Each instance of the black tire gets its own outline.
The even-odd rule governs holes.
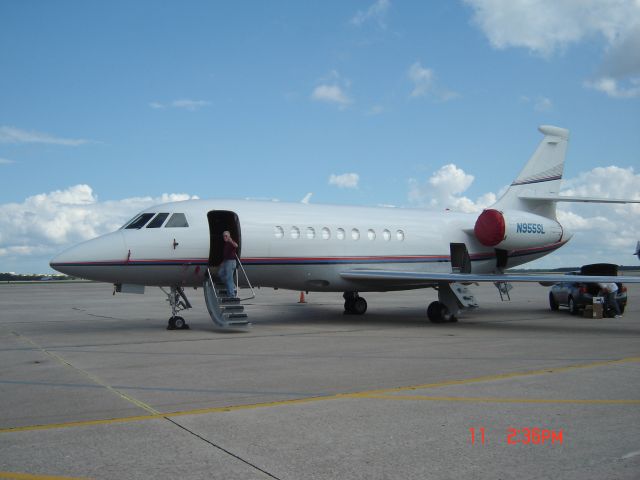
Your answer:
[[[574,300],[573,297],[570,296],[568,300],[569,313],[572,315],[577,315],[579,312],[577,305],[576,305]]]
[[[184,319],[185,318],[179,317],[181,316],[177,316],[172,320],[174,320],[174,324],[176,329],[186,329],[187,327],[187,325]]]
[[[549,302],[550,308],[552,311],[556,311],[559,310],[559,305],[557,301],[555,299],[552,292],[550,292],[549,295]]]
[[[352,311],[353,314],[360,315],[364,314],[367,310],[367,303],[365,299],[361,297],[357,297],[353,302]]]
[[[168,330],[175,330],[176,328],[175,324],[174,317],[171,317],[168,322],[167,329]]]
[[[344,303],[344,313],[347,314],[352,314],[354,313],[353,309],[354,301],[352,300],[346,300]]]
[[[450,316],[447,314],[449,313],[447,307],[443,303],[438,301],[433,301],[428,307],[427,311],[427,315],[429,319],[432,323],[444,323],[450,320]]]

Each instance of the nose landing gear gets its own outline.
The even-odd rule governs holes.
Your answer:
[[[160,288],[167,296],[167,300],[171,307],[172,315],[168,321],[167,330],[185,330],[190,328],[183,317],[177,315],[178,312],[188,309],[192,307],[186,296],[182,287],[176,286],[171,286],[170,292],[166,292],[161,286]]]

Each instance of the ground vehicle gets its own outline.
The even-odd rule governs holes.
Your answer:
[[[561,282],[552,286],[549,295],[549,302],[551,310],[558,310],[560,306],[566,306],[571,314],[577,314],[593,302],[593,297],[599,295],[600,289],[597,283],[571,282]],[[585,275],[617,275],[617,265],[604,263],[584,265],[579,271],[571,273]],[[618,289],[616,297],[621,313],[623,313],[627,302],[627,288],[621,283],[617,281]],[[612,317],[615,315],[606,308],[603,316]]]

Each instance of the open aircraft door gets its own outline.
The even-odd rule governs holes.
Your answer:
[[[471,273],[471,260],[466,245],[463,243],[450,243],[450,255],[451,261],[452,273]]]
[[[237,255],[241,257],[242,240],[240,223],[238,215],[234,211],[220,210],[215,210],[207,212],[209,226],[210,244],[209,258],[208,263],[209,267],[217,267],[222,261],[224,245],[223,236],[223,232],[228,230],[234,240],[238,244]]]

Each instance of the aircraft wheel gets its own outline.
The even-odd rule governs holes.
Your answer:
[[[345,300],[344,305],[344,313],[347,314],[352,314],[353,312],[353,307],[354,301],[352,300]]]
[[[178,329],[189,329],[189,327],[183,317],[177,316],[169,318],[169,321],[167,329],[171,330]]]
[[[351,313],[358,315],[361,315],[365,313],[367,309],[367,303],[365,299],[361,297],[357,297],[353,302],[352,306]]]
[[[437,301],[433,301],[428,307],[427,311],[427,315],[429,319],[432,323],[442,323],[450,321],[454,317],[450,315],[448,309],[444,303]]]
[[[177,316],[175,318],[174,316],[174,321],[176,329],[189,329],[189,327],[183,317]]]
[[[552,311],[556,311],[559,310],[559,305],[552,293],[550,291],[549,296],[549,302],[550,308]]]
[[[569,297],[568,302],[569,313],[572,315],[577,315],[578,313],[578,309],[573,298],[574,297]]]

